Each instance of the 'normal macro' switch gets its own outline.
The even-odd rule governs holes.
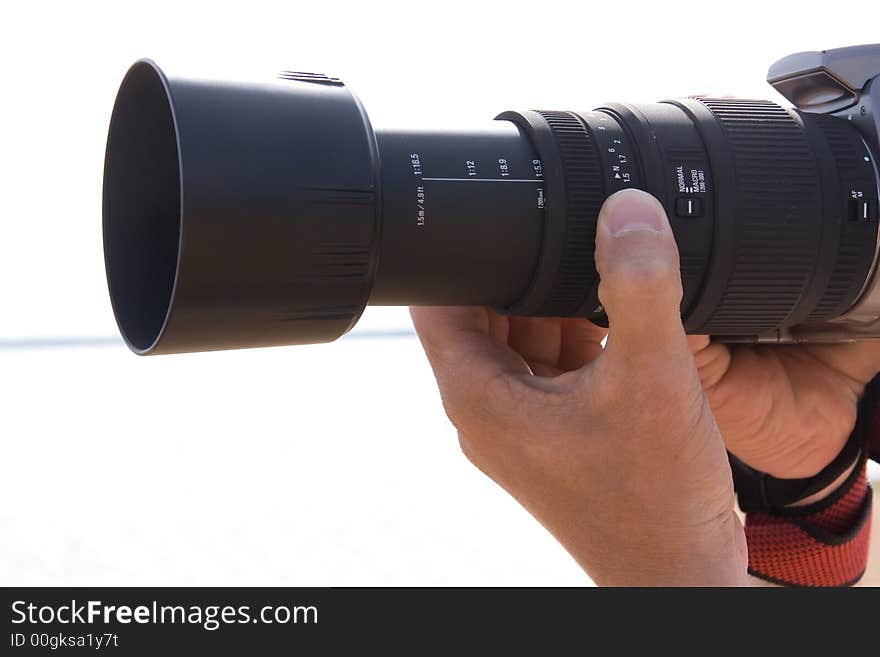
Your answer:
[[[679,197],[676,201],[676,215],[679,217],[698,217],[703,215],[703,203],[702,199],[691,197]]]

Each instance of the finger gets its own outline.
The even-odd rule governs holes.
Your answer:
[[[687,340],[694,355],[694,360],[703,388],[708,392],[714,392],[713,388],[719,384],[730,368],[732,356],[730,349],[725,344],[718,342],[712,342],[708,335],[688,335]]]
[[[509,317],[509,333],[508,344],[528,362],[536,374],[543,375],[553,375],[559,358],[561,339],[560,321],[556,318],[540,317]]]
[[[503,345],[508,344],[509,334],[509,320],[508,316],[502,315],[491,309],[492,308],[486,308],[489,322],[489,333],[496,341]]]
[[[715,388],[727,374],[732,364],[732,354],[730,348],[726,345],[718,342],[712,343],[707,342],[706,346],[695,353],[695,362],[702,386],[709,394],[710,401],[714,398]]]
[[[711,341],[709,335],[688,335],[687,337],[688,343],[692,351],[696,355],[700,353],[700,352],[710,346]]]
[[[561,342],[558,366],[562,371],[570,371],[578,369],[595,360],[603,351],[602,341],[607,337],[607,329],[580,318],[563,318],[561,322]]]
[[[442,393],[456,396],[469,394],[497,376],[529,374],[529,369],[525,362],[506,346],[498,342],[490,333],[490,318],[487,309],[478,307],[412,307],[410,311],[414,325],[436,377]]]
[[[599,297],[609,319],[610,329],[604,357],[616,361],[666,360],[692,356],[679,313],[682,293],[678,251],[671,228],[662,206],[654,197],[642,191],[630,189],[618,192],[610,197],[603,206],[598,219],[596,245],[596,266],[600,276]]]

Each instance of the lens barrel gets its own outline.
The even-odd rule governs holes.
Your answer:
[[[134,352],[145,354],[323,342],[337,338],[354,325],[366,305],[489,305],[504,313],[537,316],[578,316],[604,323],[593,253],[598,211],[607,196],[626,187],[642,188],[657,197],[666,209],[679,247],[683,287],[682,314],[687,331],[749,341],[836,319],[856,304],[875,274],[878,242],[878,182],[876,154],[855,127],[836,117],[803,113],[760,100],[690,99],[647,104],[610,104],[591,112],[530,111],[505,113],[471,130],[373,130],[359,102],[337,78],[292,72],[265,83],[222,83],[166,77],[152,61],[139,61],[125,76],[113,111],[105,161],[104,196],[105,263],[113,308],[122,334]]]
[[[541,167],[531,143],[513,123],[488,120],[482,128],[458,131],[417,131],[377,130],[377,138],[381,160],[382,222],[381,257],[369,304],[382,305],[483,305],[503,307],[517,300],[531,281],[542,238],[544,219],[544,197]]]
[[[756,339],[797,325],[830,321],[855,303],[873,270],[878,239],[876,155],[854,127],[835,117],[799,113],[765,101],[730,99],[688,99],[641,105],[612,104],[588,113],[535,112],[507,113],[501,116],[528,126],[541,156],[560,165],[544,167],[556,175],[557,192],[548,195],[548,228],[561,225],[559,241],[570,244],[567,232],[585,236],[586,245],[559,260],[550,256],[542,262],[556,282],[535,297],[552,298],[560,289],[572,291],[564,305],[528,309],[526,314],[583,316],[600,323],[607,321],[598,300],[598,275],[593,267],[586,273],[578,268],[589,262],[599,202],[621,187],[621,179],[656,196],[665,207],[679,246],[683,288],[682,313],[688,332]],[[562,208],[556,199],[568,201]]]

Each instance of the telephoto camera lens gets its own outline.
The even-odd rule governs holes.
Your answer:
[[[354,326],[366,305],[485,305],[510,315],[575,316],[605,324],[593,254],[597,216],[604,199],[618,190],[637,187],[657,197],[667,211],[680,251],[683,294],[681,313],[687,331],[734,341],[777,340],[797,329],[836,321],[877,290],[873,283],[878,242],[878,180],[875,148],[849,121],[757,100],[695,98],[642,104],[611,103],[592,111],[509,111],[466,130],[373,130],[361,103],[338,78],[290,71],[264,83],[228,83],[167,77],[152,61],[135,62],[123,80],[112,115],[105,160],[103,223],[106,271],[115,316],[126,343],[141,355],[334,341]]]

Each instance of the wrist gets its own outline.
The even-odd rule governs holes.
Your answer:
[[[602,556],[592,568],[581,564],[599,586],[736,587],[748,585],[748,558],[744,529],[737,515],[731,510],[730,514],[714,523],[697,528],[681,529],[668,522],[652,531],[642,534],[638,540],[632,540],[633,533],[627,532],[629,539],[624,545],[606,544]]]
[[[852,432],[836,456],[821,470],[812,476],[798,479],[776,477],[751,467],[730,452],[729,458],[740,508],[743,512],[776,513],[785,514],[787,510],[810,506],[832,496],[851,478],[864,454],[866,439],[866,424],[861,411]]]

